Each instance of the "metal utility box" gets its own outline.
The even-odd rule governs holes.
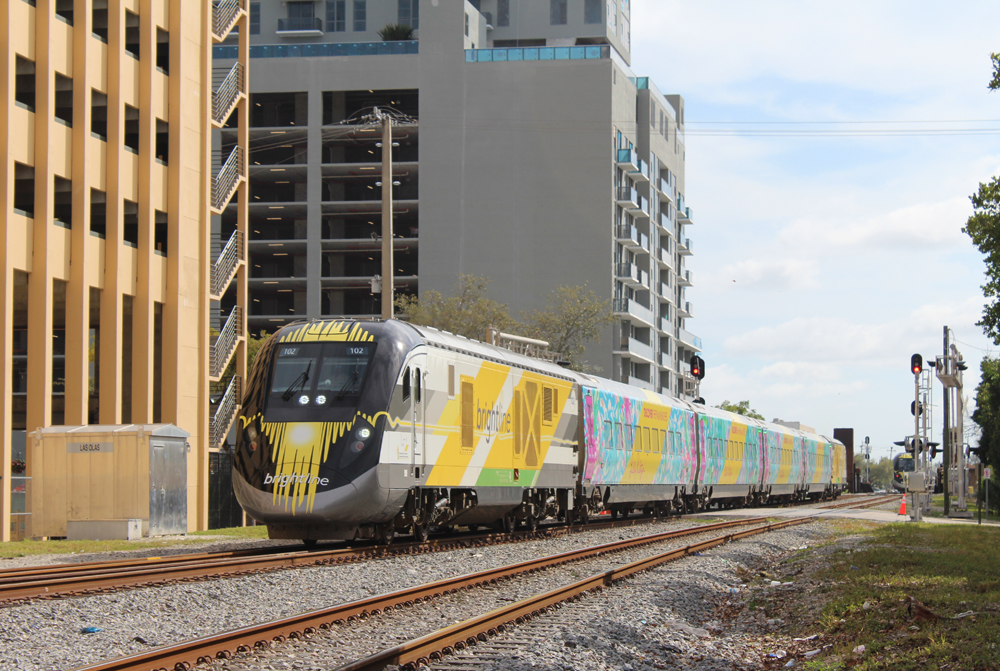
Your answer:
[[[35,430],[29,436],[29,462],[32,472],[30,534],[34,537],[67,537],[67,521],[141,519],[143,535],[183,534],[187,532],[188,432],[169,424],[148,425],[72,426],[56,426]]]

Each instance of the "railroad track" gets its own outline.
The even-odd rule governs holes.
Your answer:
[[[276,642],[306,638],[338,624],[370,618],[389,610],[399,609],[472,588],[491,585],[521,575],[614,552],[618,552],[695,534],[703,534],[765,523],[765,518],[749,518],[693,527],[585,548],[423,585],[294,616],[289,618],[191,640],[145,652],[80,668],[87,671],[133,671],[141,669],[189,669],[192,665],[218,659],[226,659],[234,654],[266,649]],[[657,556],[662,559],[648,563],[648,567],[746,536],[748,531],[729,532],[723,535]],[[603,573],[597,582],[607,584],[646,568],[623,572],[634,564]],[[441,647],[463,648],[469,636],[463,636],[461,646],[450,631],[447,645]],[[771,529],[803,523],[811,520],[791,520],[759,529]],[[425,645],[421,643],[420,652],[412,659],[430,658]],[[510,616],[505,619],[515,622],[524,613]],[[404,661],[387,661],[382,664],[408,663]],[[537,611],[540,606],[532,606],[526,613]],[[591,585],[583,590],[592,589],[597,583],[582,582]],[[413,655],[406,653],[406,661]],[[497,628],[491,625],[485,631]]]
[[[559,536],[568,533],[639,525],[656,522],[657,518],[634,517],[615,521],[593,522],[585,526],[550,525],[541,527],[536,531],[520,531],[509,534],[483,534],[441,535],[423,543],[405,543],[388,546],[369,545],[335,549],[291,550],[287,547],[207,553],[193,553],[161,557],[14,569],[0,571],[0,605],[10,605],[29,600],[73,597],[110,592],[130,588],[237,576],[266,571],[357,562],[386,557],[448,551],[458,548],[482,547],[501,542],[522,541]]]
[[[893,501],[898,501],[901,497],[897,494],[889,494],[887,495],[864,499],[859,501],[855,500],[851,500],[829,505],[820,506],[820,509],[857,508],[865,508],[872,507]]]

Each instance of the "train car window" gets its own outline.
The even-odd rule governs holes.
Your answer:
[[[403,376],[403,400],[406,401],[410,398],[411,393],[410,370],[408,366],[404,371]]]
[[[473,385],[472,381],[463,380],[461,383],[461,402],[462,416],[461,439],[463,448],[474,448],[474,414]]]
[[[622,427],[621,423],[615,421],[614,444],[614,449],[621,450],[623,449],[624,439]]]
[[[418,368],[416,368],[414,377],[415,383],[415,402],[420,404],[421,400],[421,387],[422,381],[421,370]]]
[[[613,430],[612,423],[608,420],[604,420],[604,436],[606,440],[610,441],[610,445],[607,447],[613,447],[614,436],[612,432]]]
[[[644,451],[648,452],[652,451],[652,447],[650,441],[650,432],[649,428],[643,428],[643,439],[644,437],[643,447]]]
[[[514,451],[516,456],[521,455],[523,447],[524,427],[523,429],[522,404],[523,392],[519,390],[515,390],[514,395]]]

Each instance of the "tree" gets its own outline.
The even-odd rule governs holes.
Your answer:
[[[614,320],[609,301],[601,301],[594,292],[583,287],[561,286],[548,295],[548,309],[523,315],[521,322],[511,316],[507,306],[487,297],[488,280],[474,275],[459,275],[453,296],[446,298],[436,291],[426,291],[421,298],[407,294],[396,298],[396,307],[401,317],[415,324],[430,326],[478,340],[484,340],[488,328],[549,341],[551,351],[558,352],[573,370],[585,371],[590,368],[582,357],[586,344],[592,340],[599,342],[600,331]]]
[[[396,298],[396,309],[411,323],[429,326],[477,340],[483,340],[489,327],[493,327],[503,331],[513,330],[516,322],[510,315],[507,305],[489,299],[486,294],[488,279],[462,273],[458,279],[453,296],[446,298],[436,291],[431,290],[424,293],[423,298],[412,295],[401,295]]]
[[[530,337],[548,341],[551,350],[559,353],[571,369],[583,372],[590,368],[583,359],[586,344],[591,341],[599,343],[601,330],[614,323],[615,317],[610,308],[610,301],[603,301],[592,291],[583,286],[560,286],[549,294],[546,311],[535,311],[523,317],[523,331]]]
[[[749,401],[745,400],[738,403],[732,403],[725,399],[721,404],[714,407],[752,418],[762,420],[766,419],[762,415],[749,407]]]
[[[996,467],[1000,467],[1000,359],[984,357],[981,363],[981,380],[976,389],[976,409],[972,415],[972,419],[979,427],[981,431],[978,456],[983,463]]]
[[[988,300],[984,310],[982,319],[977,323],[996,344],[1000,344],[1000,264],[1000,180],[995,175],[989,183],[980,183],[978,192],[970,197],[974,207],[974,211],[963,228],[963,232],[969,235],[979,251],[985,255],[987,283],[982,286],[983,294]],[[991,57],[995,73],[988,87],[992,90],[1000,89],[1000,54],[994,53]]]

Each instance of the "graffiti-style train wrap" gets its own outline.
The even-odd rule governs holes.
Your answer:
[[[613,516],[635,510],[656,514],[762,504],[769,501],[835,497],[846,487],[844,446],[837,441],[567,370],[555,364],[443,332],[398,321],[323,320],[285,326],[263,344],[250,373],[238,426],[233,488],[247,514],[267,524],[271,538],[326,539],[374,538],[387,542],[397,532],[410,532],[422,540],[431,526],[534,526],[548,517],[581,521],[607,510]]]

